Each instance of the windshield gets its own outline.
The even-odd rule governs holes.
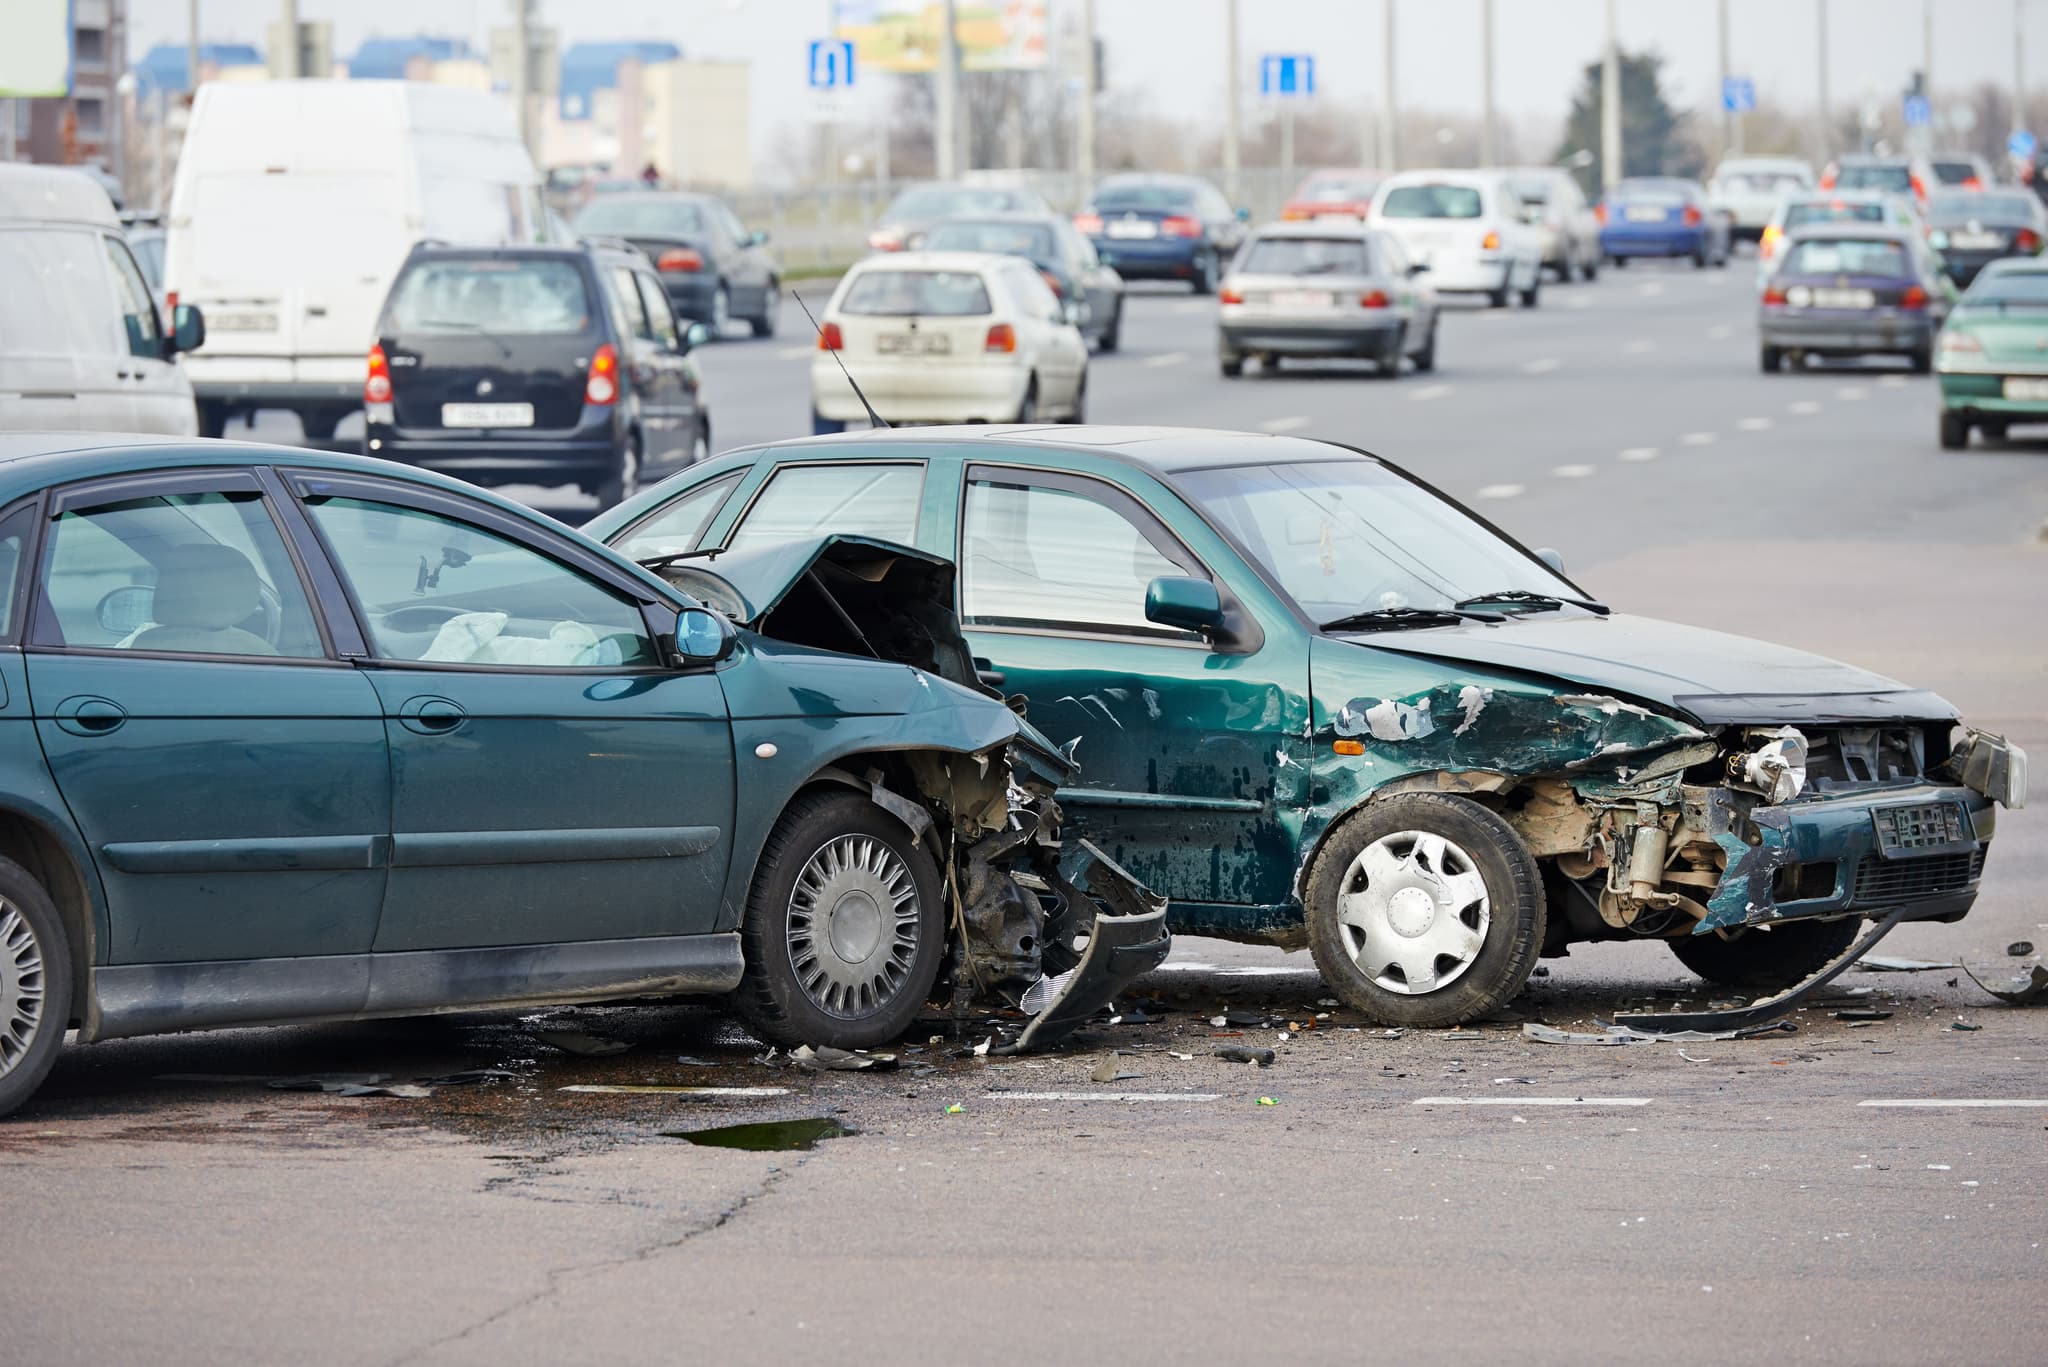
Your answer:
[[[1371,273],[1372,265],[1367,245],[1361,239],[1270,237],[1256,240],[1232,269],[1239,274],[1292,276],[1307,275],[1366,275]]]
[[[1420,218],[1475,219],[1482,215],[1482,196],[1477,188],[1445,184],[1423,184],[1397,187],[1388,192],[1379,212],[1383,218],[1416,219]]]
[[[975,272],[875,269],[860,274],[852,282],[835,310],[846,315],[907,316],[971,316],[991,313],[991,303],[981,276]]]
[[[1043,224],[957,221],[943,223],[932,229],[924,244],[926,250],[983,252],[1022,257],[1042,265],[1056,264],[1058,253],[1052,230]]]
[[[707,219],[701,208],[693,202],[631,196],[594,200],[578,215],[574,225],[581,234],[600,233],[624,235],[649,234],[698,234],[708,231]]]
[[[1853,165],[1840,168],[1835,183],[1836,188],[1897,191],[1910,193],[1912,189],[1911,176],[1906,165]]]
[[[1798,241],[1781,268],[1784,274],[1832,275],[1837,274],[1902,278],[1912,274],[1903,245],[1895,241],[1832,239]]]
[[[1990,223],[2022,225],[2031,223],[2033,216],[2032,201],[2025,196],[2015,195],[1972,194],[1968,195],[1946,195],[1937,197],[1930,203],[1929,220],[1935,226],[1957,226],[1973,221]]]
[[[1093,207],[1099,211],[1146,210],[1185,212],[1192,209],[1195,194],[1190,187],[1172,184],[1130,183],[1107,183],[1098,189],[1092,201]]]
[[[2002,305],[2007,304],[2048,305],[2048,271],[2010,269],[1987,271],[1979,275],[1961,301],[1967,305]]]
[[[1885,222],[1883,205],[1877,202],[1815,201],[1789,205],[1785,212],[1784,225],[1788,229],[1807,224],[1842,221],[1871,222]]]
[[[1981,179],[1978,169],[1973,163],[1967,160],[1937,160],[1931,163],[1937,179],[1943,184],[1952,185],[1962,184],[1968,181]]]
[[[1464,599],[1509,589],[1576,598],[1578,591],[1453,504],[1376,463],[1359,459],[1199,470],[1178,477],[1193,502],[1218,525],[1233,535],[1312,620],[1321,622],[1360,612],[1398,608],[1447,609]]]
[[[1719,179],[1723,190],[1744,193],[1773,193],[1804,188],[1809,182],[1806,177],[1790,171],[1741,171],[1724,173]]]
[[[389,312],[389,331],[414,335],[441,332],[481,332],[496,335],[576,334],[590,326],[591,314],[584,278],[574,264],[560,260],[455,259],[422,261],[405,272],[394,291]]]
[[[970,214],[1034,209],[1038,207],[1028,192],[1001,187],[930,184],[905,190],[892,201],[884,215],[887,220],[917,219],[926,220]]]

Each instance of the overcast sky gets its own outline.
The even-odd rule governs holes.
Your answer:
[[[674,40],[691,56],[752,61],[756,156],[764,155],[779,123],[802,116],[806,39],[822,35],[830,0],[538,0],[543,22],[559,27],[564,41],[635,38]],[[1211,118],[1223,87],[1225,0],[1094,0],[1113,85],[1145,90],[1163,112],[1192,119]],[[1496,0],[1497,104],[1503,115],[1561,119],[1583,64],[1598,57],[1604,0]],[[1242,0],[1241,45],[1251,91],[1259,53],[1313,53],[1322,94],[1341,101],[1377,97],[1382,61],[1382,0]],[[1833,0],[1829,7],[1831,92],[1838,105],[1875,97],[1890,101],[1924,58],[1926,0]],[[1396,0],[1402,102],[1445,112],[1479,110],[1479,0]],[[1760,99],[1798,110],[1815,101],[1817,0],[1730,0],[1731,68],[1755,79]],[[1674,97],[1680,105],[1712,108],[1718,81],[1716,5],[1709,0],[1618,0],[1621,42],[1629,49],[1654,48],[1668,57]],[[467,36],[482,49],[488,28],[506,20],[506,0],[299,0],[300,17],[333,22],[337,55],[346,55],[365,37],[421,33]],[[1933,65],[1937,90],[1959,92],[1982,82],[2011,83],[2015,0],[1939,0]],[[264,28],[279,12],[278,0],[200,0],[202,37],[262,43]],[[130,0],[132,58],[159,42],[184,42],[188,0]],[[2040,55],[2038,84],[2048,78],[2048,5],[2033,4],[2024,24],[2025,49]]]

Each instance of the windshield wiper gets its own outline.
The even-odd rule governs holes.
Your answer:
[[[1460,607],[1450,608],[1401,607],[1377,609],[1350,614],[1319,624],[1322,631],[1364,630],[1395,630],[1458,624],[1461,620],[1496,624],[1505,620],[1504,614],[1467,611]]]
[[[713,558],[723,551],[724,547],[710,547],[698,549],[674,552],[652,557],[634,560],[637,565],[654,572],[680,561],[697,558]]]
[[[1513,604],[1524,605],[1540,610],[1555,610],[1565,605],[1571,605],[1602,616],[1609,615],[1611,610],[1607,605],[1591,600],[1516,589],[1507,589],[1472,596],[1459,601],[1455,606],[1460,609],[1489,604]]]

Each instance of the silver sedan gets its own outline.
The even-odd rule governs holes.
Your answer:
[[[1281,358],[1360,358],[1374,361],[1379,374],[1397,375],[1406,356],[1419,372],[1434,369],[1439,311],[1436,295],[1422,276],[1427,267],[1412,263],[1393,236],[1360,223],[1338,224],[1327,220],[1276,224],[1259,229],[1237,255],[1220,288],[1218,355],[1222,376],[1238,377],[1247,358],[1256,356],[1265,370],[1277,369]]]

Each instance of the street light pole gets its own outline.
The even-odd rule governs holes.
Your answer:
[[[1729,106],[1728,91],[1730,73],[1729,46],[1729,0],[1718,0],[1718,44],[1721,114],[1722,152],[1724,159],[1735,145],[1737,118]]]
[[[1817,26],[1817,88],[1819,104],[1820,157],[1826,159],[1833,155],[1833,136],[1828,79],[1829,71],[1829,54],[1827,0],[1816,0]]]
[[[1622,177],[1623,150],[1621,108],[1621,88],[1616,21],[1616,0],[1605,0],[1606,38],[1602,62],[1601,131],[1602,189],[1613,187]]]
[[[1091,191],[1095,173],[1096,147],[1096,87],[1099,76],[1096,58],[1094,0],[1080,0],[1079,8],[1083,62],[1080,96],[1077,109],[1077,141],[1075,168],[1080,190],[1084,195]]]
[[[1497,164],[1495,93],[1495,17],[1493,0],[1481,0],[1482,48],[1482,121],[1479,143],[1479,159],[1482,168]]]
[[[1390,172],[1398,168],[1398,130],[1396,124],[1396,29],[1395,0],[1382,0],[1384,23],[1383,61],[1383,83],[1378,134],[1380,169]]]
[[[2026,127],[2024,104],[2023,19],[2023,0],[2013,0],[2013,76],[2011,130],[2015,132],[2022,130]]]
[[[188,97],[195,98],[199,83],[199,55],[200,47],[199,34],[200,14],[199,0],[188,0],[188,37],[187,48],[188,70]]]
[[[529,0],[511,0],[514,57],[511,86],[520,141],[531,157],[533,149],[530,86],[531,51]]]
[[[285,46],[280,70],[284,79],[297,79],[306,75],[301,64],[302,53],[299,39],[298,0],[281,0],[280,24]]]
[[[942,180],[954,179],[958,174],[958,131],[959,61],[954,0],[943,0],[941,18],[944,30],[941,39],[936,95],[935,160],[937,177]]]
[[[1225,111],[1223,153],[1225,193],[1235,204],[1240,196],[1240,130],[1241,112],[1239,28],[1239,0],[1225,0]]]

